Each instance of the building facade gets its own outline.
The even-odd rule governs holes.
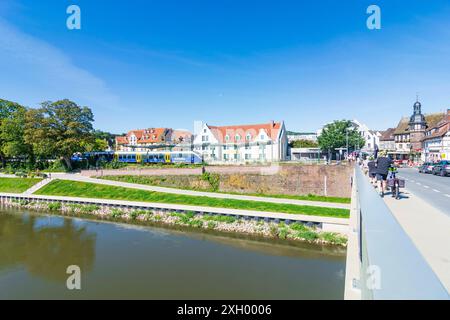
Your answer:
[[[386,130],[381,132],[381,135],[379,139],[379,149],[380,151],[384,151],[390,154],[396,151],[396,147],[394,133],[395,132],[395,128],[390,128]]]
[[[126,135],[116,137],[116,151],[125,151],[132,152],[130,151],[143,152],[153,150],[164,150],[172,148],[179,150],[184,150],[184,145],[189,145],[188,149],[189,149],[193,139],[192,133],[185,130],[175,130],[168,128],[149,128],[145,129],[130,130]]]
[[[426,132],[429,128],[433,128],[445,118],[445,113],[422,114],[421,105],[420,101],[416,101],[413,106],[413,114],[409,117],[404,117],[401,119],[394,132],[395,152],[391,152],[391,154],[395,159],[402,160],[411,160],[415,162],[422,160],[424,156],[423,147],[423,139],[425,138]]]
[[[194,135],[193,150],[201,155],[204,161],[208,163],[256,163],[287,161],[288,143],[284,122],[271,122],[264,124],[224,126],[214,126],[200,122],[195,125]]]
[[[448,109],[445,117],[434,126],[427,129],[425,133],[425,137],[422,139],[423,147],[424,152],[423,153],[422,161],[426,161],[435,162],[442,160],[450,160],[450,109]]]
[[[290,143],[295,141],[304,140],[310,141],[317,142],[317,137],[318,139],[317,133],[313,133],[305,132],[302,133],[298,132],[288,132],[287,135],[288,142]]]

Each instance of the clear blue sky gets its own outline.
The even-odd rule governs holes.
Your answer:
[[[450,0],[390,0],[302,1],[204,0],[162,1],[140,0],[117,1],[103,0],[0,0],[0,97],[36,108],[41,101],[68,98],[94,109],[97,128],[118,133],[134,128],[161,126],[192,129],[194,120],[203,120],[212,124],[233,124],[265,122],[269,120],[285,120],[288,130],[311,131],[334,119],[355,118],[378,130],[396,125],[401,115],[410,115],[417,91],[426,112],[439,111],[450,107]],[[366,28],[366,8],[374,2],[382,9],[382,30],[371,31]],[[66,7],[71,4],[80,5],[82,12],[82,30],[71,31],[66,28]]]

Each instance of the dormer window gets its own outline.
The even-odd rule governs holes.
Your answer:
[[[236,135],[235,138],[236,141],[240,141],[240,135]]]
[[[230,138],[229,135],[226,135],[225,138],[226,141],[229,141]]]
[[[247,141],[251,141],[251,134],[247,134],[246,139]]]

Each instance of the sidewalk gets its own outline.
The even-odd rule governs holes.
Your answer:
[[[397,200],[392,198],[389,193],[384,197],[385,202],[397,220],[438,277],[448,292],[450,293],[450,218],[446,215],[412,193],[405,188],[402,192],[403,199]]]

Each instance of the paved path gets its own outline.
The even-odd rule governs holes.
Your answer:
[[[384,197],[385,202],[397,220],[408,235],[450,294],[450,216],[448,215],[407,188],[404,190],[402,199],[396,200],[388,195]],[[422,192],[424,190],[418,189]],[[450,201],[446,203],[449,205]]]
[[[60,179],[94,183],[99,184],[129,188],[149,191],[196,196],[200,196],[216,198],[229,199],[246,200],[264,202],[300,205],[334,208],[350,209],[350,204],[345,204],[324,202],[277,198],[264,197],[241,195],[228,194],[222,193],[206,192],[187,190],[154,186],[130,183],[92,178],[76,174],[52,174],[52,178],[56,178]]]
[[[399,169],[399,176],[405,179],[407,189],[420,198],[432,206],[446,214],[450,217],[450,177],[435,176],[430,174],[420,174],[417,169],[409,168]]]
[[[43,180],[34,185],[23,193],[24,194],[30,195],[34,193],[52,181],[52,179],[46,178],[48,179],[43,179]]]

